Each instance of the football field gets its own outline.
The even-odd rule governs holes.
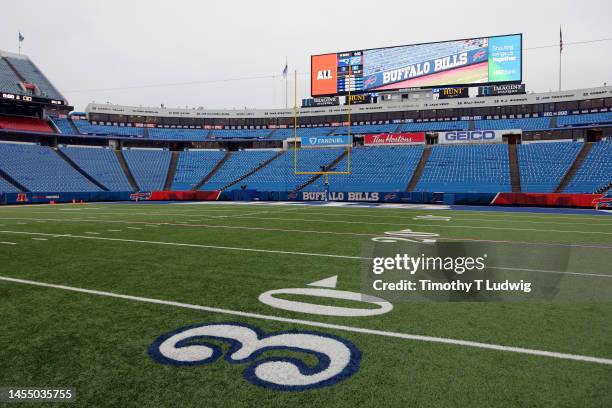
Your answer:
[[[241,406],[400,407],[468,406],[473,407],[529,406],[534,407],[612,407],[612,300],[593,302],[372,302],[361,298],[364,245],[382,237],[485,243],[502,247],[518,242],[547,251],[590,251],[600,264],[612,264],[612,215],[603,213],[548,213],[465,210],[428,206],[405,208],[240,204],[102,204],[0,207],[0,387],[74,387],[77,407],[237,407]],[[573,263],[569,271],[530,269],[516,260],[523,272],[559,274],[566,281],[593,288],[612,282],[612,270],[593,270]]]

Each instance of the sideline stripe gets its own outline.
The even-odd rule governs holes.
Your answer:
[[[463,340],[386,331],[312,321],[274,316],[212,307],[141,297],[88,289],[13,278],[0,276],[0,280],[10,282],[50,288],[122,299],[154,304],[164,305],[242,317],[259,319],[331,329],[363,334],[367,334],[411,340],[462,346],[540,356],[608,365],[612,365],[612,359],[540,350]]]
[[[69,234],[57,234],[33,232],[13,231],[0,230],[0,233],[30,235],[34,235],[51,236],[55,238],[63,237],[68,238],[87,239],[124,242],[148,244],[187,247],[236,251],[253,252],[278,254],[308,256],[360,260],[369,260],[373,258],[336,254],[331,254],[287,251],[250,248],[221,246],[201,244],[182,243],[158,241],[139,240],[133,239],[92,236],[84,236]],[[490,267],[493,269],[523,271],[539,273],[549,273],[608,278],[612,278],[612,275],[587,273],[568,271],[559,271],[523,268],[503,267]]]

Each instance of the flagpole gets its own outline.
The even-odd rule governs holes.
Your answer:
[[[561,91],[562,85],[562,81],[561,77],[562,73],[562,53],[560,50],[559,59],[559,91]]]
[[[561,91],[562,87],[562,56],[563,46],[562,29],[560,25],[560,40],[559,47],[560,45],[559,62],[559,79],[558,77],[559,83],[559,92]]]
[[[19,30],[18,39],[18,52],[20,56],[21,53],[21,33]]]
[[[285,75],[285,109],[289,108],[288,107],[288,71]],[[288,59],[286,56],[286,63],[285,67],[288,68]]]

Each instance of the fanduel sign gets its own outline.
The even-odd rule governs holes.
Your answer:
[[[301,147],[322,147],[343,146],[347,146],[350,142],[352,145],[352,136],[349,140],[349,135],[341,135],[337,136],[321,136],[305,137],[301,137]]]
[[[487,130],[465,131],[459,131],[439,132],[438,143],[443,144],[472,143],[492,143],[503,142],[503,135],[509,135],[522,134],[521,129],[508,129],[504,130]]]

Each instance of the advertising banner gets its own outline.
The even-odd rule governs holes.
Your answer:
[[[439,99],[443,99],[464,98],[469,98],[469,87],[461,87],[459,88],[443,88],[439,90]]]
[[[340,135],[336,136],[323,136],[301,137],[301,147],[328,147],[347,146],[352,143],[352,138],[347,135]]]
[[[525,94],[526,90],[525,84],[507,84],[503,85],[484,86],[478,88],[478,96],[493,96],[502,95]]]
[[[418,132],[416,133],[390,133],[372,134],[368,134],[364,136],[364,145],[397,145],[420,144],[425,144],[425,132]]]
[[[464,131],[456,131],[438,132],[438,144],[480,143],[499,143],[503,141],[503,135],[509,135],[522,134],[522,130],[518,129],[508,129],[504,130],[486,130]]]

